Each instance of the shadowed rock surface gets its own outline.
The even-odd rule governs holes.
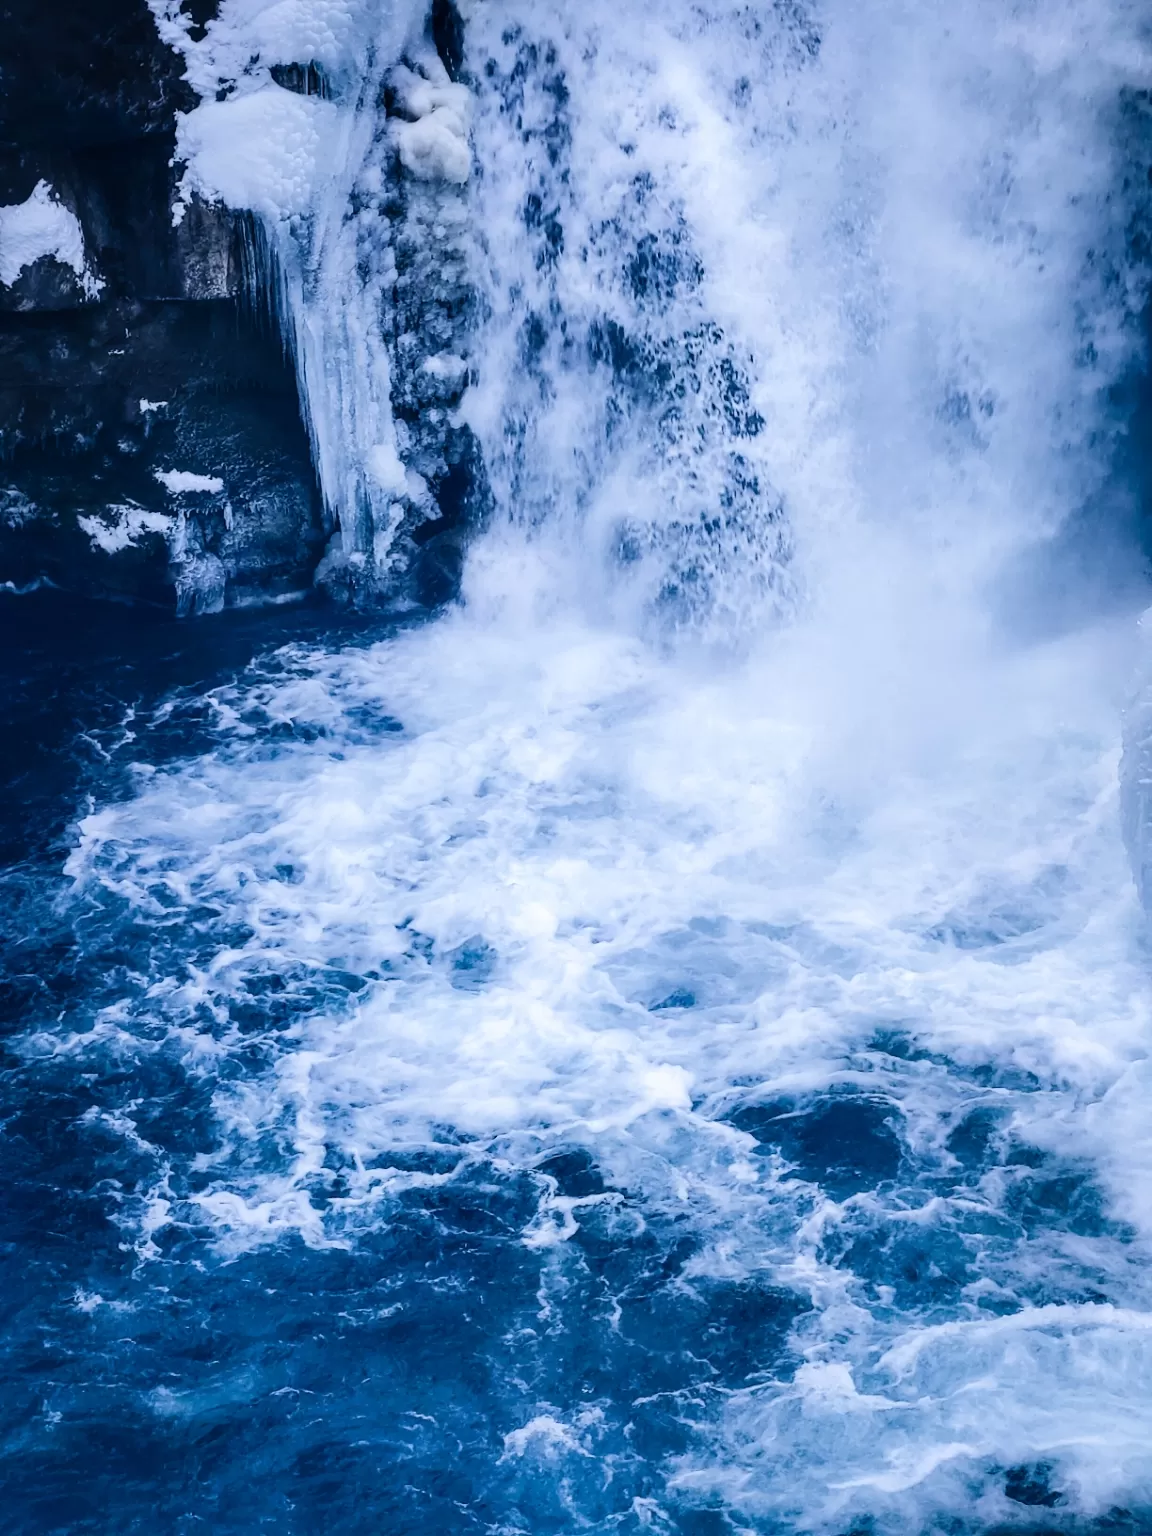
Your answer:
[[[42,183],[80,225],[86,265],[84,279],[56,255],[40,255],[0,288],[0,581],[22,589],[42,579],[86,595],[148,601],[189,613],[286,597],[309,587],[326,536],[292,369],[273,326],[250,302],[243,216],[193,202],[179,224],[173,225],[175,114],[195,104],[178,56],[161,41],[144,0],[92,0],[70,7],[66,27],[52,7],[16,0],[1,12],[11,62],[0,80],[0,206],[21,206]]]

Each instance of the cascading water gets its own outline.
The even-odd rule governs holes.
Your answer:
[[[1136,6],[854,3],[762,6],[479,0],[469,8],[463,86],[441,78],[412,17],[300,2],[284,52],[325,62],[319,24],[347,17],[340,187],[267,212],[282,249],[322,474],[355,548],[386,568],[399,477],[417,474],[378,316],[389,269],[353,187],[395,142],[379,89],[410,128],[470,97],[471,179],[433,178],[427,195],[468,211],[469,317],[469,386],[451,412],[480,444],[493,500],[451,612],[376,640],[293,644],[198,697],[174,696],[107,748],[135,782],[83,818],[52,921],[73,933],[75,979],[18,1041],[24,1072],[47,1092],[81,1079],[109,1244],[56,1305],[54,1345],[104,1361],[105,1399],[163,1469],[121,1477],[116,1529],[480,1532],[885,1532],[1148,1529],[1152,1513],[1152,1318],[1147,949],[1120,828],[1119,718],[1134,658],[1130,596],[1110,599],[1065,530],[1124,523],[1124,384],[1140,365],[1147,28]],[[77,1385],[44,1391],[21,1444],[45,1467],[85,1401]],[[201,736],[169,759],[163,742],[182,720]]]

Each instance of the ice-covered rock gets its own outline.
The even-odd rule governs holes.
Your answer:
[[[402,64],[390,73],[389,82],[397,118],[393,128],[402,167],[420,180],[443,181],[463,185],[471,173],[471,153],[467,139],[471,112],[471,96],[466,87],[451,81],[441,60],[425,53],[422,73]]]
[[[292,0],[288,3],[224,0],[215,16],[199,29],[174,0],[149,0],[161,34],[180,54],[200,103],[180,117],[177,144],[181,180],[173,214],[179,226],[192,196],[251,212],[259,222],[257,284],[275,296],[281,327],[293,353],[331,535],[317,579],[345,598],[436,602],[456,587],[463,531],[483,514],[486,482],[476,441],[457,413],[469,379],[468,353],[473,307],[467,188],[471,173],[471,90],[458,78],[464,27],[454,6],[409,0],[382,10],[351,0]]]

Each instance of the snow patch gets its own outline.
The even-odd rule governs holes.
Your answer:
[[[0,285],[12,286],[23,270],[46,255],[71,268],[79,280],[86,296],[94,299],[105,285],[90,272],[86,262],[82,231],[75,214],[61,202],[47,181],[40,180],[24,203],[0,206]]]
[[[315,97],[304,97],[270,82],[258,90],[223,101],[208,100],[178,120],[177,155],[188,163],[180,188],[184,201],[193,191],[209,201],[222,201],[230,207],[257,212],[273,223],[307,211],[313,199],[319,174],[327,168],[334,148],[339,112],[333,104]]]
[[[143,508],[133,503],[123,504],[110,504],[106,509],[112,518],[111,523],[98,516],[82,516],[77,519],[78,525],[89,537],[94,547],[110,555],[114,555],[136,545],[145,534],[156,533],[168,538],[172,535],[175,520],[172,516]]]
[[[198,493],[219,494],[224,490],[224,483],[221,478],[199,474],[194,472],[177,470],[156,470],[153,477],[162,484],[170,494]]]

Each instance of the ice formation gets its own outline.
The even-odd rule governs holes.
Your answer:
[[[443,513],[434,492],[466,449],[454,417],[468,371],[420,373],[425,355],[468,346],[465,187],[470,175],[469,91],[451,80],[425,34],[426,6],[419,0],[378,7],[352,0],[226,0],[200,35],[175,0],[150,0],[162,36],[182,53],[201,104],[180,120],[177,153],[185,168],[174,218],[181,219],[187,197],[216,199],[257,216],[267,283],[278,300],[285,332],[293,348],[320,481],[334,529],[320,579],[353,593],[402,590],[406,536]]]

